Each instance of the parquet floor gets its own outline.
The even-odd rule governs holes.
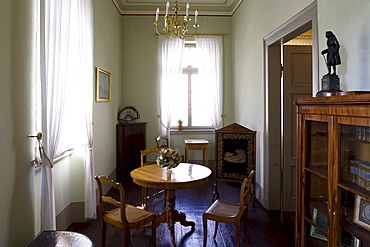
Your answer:
[[[246,227],[248,232],[249,246],[267,247],[278,246],[289,247],[294,245],[294,215],[288,213],[287,217],[281,215],[280,211],[267,211],[256,201],[254,205],[250,204],[248,214]],[[177,246],[184,246],[195,247],[202,246],[203,240],[202,215],[212,203],[213,178],[205,184],[194,188],[179,190],[176,191],[176,207],[179,212],[184,212],[187,216],[187,220],[194,221],[196,224],[194,231],[189,227],[182,226],[177,222],[175,226],[175,234]],[[217,240],[213,241],[214,222],[208,220],[208,235],[207,246],[226,247],[230,247],[235,246],[235,226],[232,224],[220,224],[216,239]],[[100,237],[101,231],[100,218],[81,223],[74,223],[66,230],[79,232],[89,237],[93,242],[96,247],[100,247]],[[234,202],[238,202],[240,183],[231,183],[223,181],[218,181],[219,187],[220,199]],[[123,182],[127,202],[133,205],[141,205],[141,187],[131,182]],[[153,195],[149,199],[148,211],[159,213],[164,210],[164,191],[149,190],[149,195]],[[139,229],[133,229],[131,233],[132,246],[150,247],[151,230],[142,231]],[[123,236],[120,230],[107,224],[107,237],[106,246],[110,247],[123,246]],[[165,224],[160,224],[157,229],[157,246],[163,247],[172,246],[169,231]],[[244,239],[243,230],[241,236],[242,246],[246,246]]]

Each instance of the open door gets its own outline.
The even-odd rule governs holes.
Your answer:
[[[283,45],[283,94],[282,121],[283,157],[283,176],[282,211],[295,211],[296,193],[296,122],[296,108],[293,102],[302,97],[311,97],[312,93],[312,46],[308,45]]]

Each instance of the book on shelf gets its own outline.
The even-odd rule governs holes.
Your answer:
[[[351,182],[365,189],[370,191],[370,162],[361,160],[350,160],[350,166]]]

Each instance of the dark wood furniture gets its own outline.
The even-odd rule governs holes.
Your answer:
[[[370,187],[365,186],[370,183],[370,176],[366,178],[356,171],[361,171],[362,164],[367,164],[370,160],[370,92],[366,94],[342,93],[335,96],[325,97],[301,98],[296,102],[297,108],[297,177],[296,224],[296,246],[370,246],[370,222],[365,218],[370,216],[365,214],[367,202],[369,212],[370,206]],[[360,211],[360,222],[369,224],[362,225],[356,222]],[[360,199],[365,203],[364,207],[357,203]]]
[[[94,245],[90,239],[86,236],[80,233],[68,231],[44,231],[28,246],[31,247],[52,247],[59,246],[82,247],[93,247]]]
[[[234,123],[221,129],[215,131],[215,151],[216,155],[214,177],[215,175],[214,185],[213,200],[220,197],[217,186],[217,180],[221,180],[233,182],[242,182],[249,175],[252,170],[256,170],[256,132],[242,126],[236,123]],[[255,183],[255,178],[253,181],[253,193],[254,195]]]
[[[130,172],[136,168],[140,167],[140,159],[141,161],[140,150],[145,150],[145,144],[146,122],[140,122],[138,123],[134,122],[124,122],[116,125],[117,141],[117,181],[130,180]]]

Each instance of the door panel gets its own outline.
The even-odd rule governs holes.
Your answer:
[[[296,190],[296,118],[296,108],[293,102],[302,97],[312,97],[312,46],[283,46],[283,61],[284,65],[283,76],[283,109],[282,120],[283,130],[282,134],[283,144],[283,196],[283,201],[282,210],[289,211],[295,210]]]

